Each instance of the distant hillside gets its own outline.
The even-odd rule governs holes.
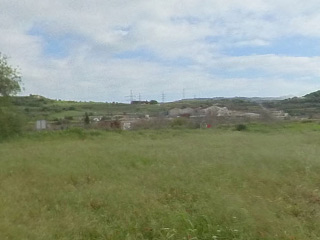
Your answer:
[[[65,101],[48,99],[42,96],[36,95],[13,97],[12,101],[19,111],[27,117],[31,121],[39,119],[53,120],[70,119],[78,119],[84,116],[85,112],[92,116],[103,116],[109,118],[120,115],[133,115],[141,117],[146,115],[153,116],[165,116],[170,109],[177,108],[206,108],[213,105],[221,107],[226,107],[232,111],[238,111],[256,113],[261,113],[267,110],[274,111],[282,110],[292,116],[303,118],[320,118],[320,90],[308,94],[301,98],[295,97],[282,100],[278,98],[261,98],[257,97],[251,98],[242,97],[226,98],[219,97],[213,98],[205,98],[185,99],[173,102],[168,102],[160,104],[131,104],[119,103],[87,102]]]
[[[54,100],[36,95],[32,95],[28,96],[13,97],[12,101],[19,111],[27,117],[31,121],[39,119],[45,119],[51,121],[65,119],[78,119],[84,116],[86,111],[91,116],[103,116],[107,118],[110,118],[114,116],[125,115],[132,115],[140,117],[144,117],[145,115],[154,116],[166,116],[168,111],[173,108],[206,108],[215,105],[221,107],[226,107],[230,110],[236,111],[251,112],[257,113],[261,112],[261,106],[256,102],[243,98],[217,98],[195,99],[186,99],[174,102],[168,102],[160,104],[136,104],[114,103],[90,102],[81,102]]]
[[[304,96],[304,98],[309,99],[319,99],[320,101],[320,90],[318,90],[318,91],[310,93]]]
[[[266,108],[282,110],[288,113],[292,116],[295,116],[301,118],[315,118],[319,119],[320,117],[320,90],[315,92],[314,92],[304,95],[306,96],[300,97],[294,97],[279,101],[272,101],[264,102],[263,104]]]

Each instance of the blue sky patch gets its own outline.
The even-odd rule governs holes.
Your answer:
[[[45,28],[40,25],[36,25],[30,29],[27,34],[30,35],[39,37],[44,41],[43,50],[44,55],[49,57],[58,58],[63,58],[67,56],[69,52],[69,48],[75,43],[73,42],[79,41],[80,37],[75,36],[71,34],[63,34],[59,35],[55,34],[50,34],[47,30],[46,32]]]
[[[231,56],[238,56],[259,55],[272,54],[299,57],[311,57],[320,56],[320,38],[292,37],[288,37],[276,40],[275,40],[268,45],[262,46],[244,46],[236,47],[238,46],[229,47],[224,50],[224,54]]]

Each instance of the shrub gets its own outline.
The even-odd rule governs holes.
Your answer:
[[[90,124],[90,120],[89,115],[86,111],[85,115],[84,120],[85,125],[89,125]]]
[[[115,120],[111,122],[111,128],[114,129],[121,129],[121,124],[120,120]]]
[[[155,118],[153,119],[142,119],[133,123],[132,128],[135,129],[158,129],[169,128],[170,126],[170,122],[168,119],[162,118]]]
[[[0,139],[4,139],[14,135],[20,134],[22,130],[22,117],[12,111],[7,111],[3,109],[0,108]]]
[[[159,103],[155,100],[152,100],[148,103],[153,104],[157,104]]]
[[[171,125],[172,128],[199,128],[199,124],[196,122],[184,117],[178,117],[180,118],[176,118],[172,120],[170,125]]]
[[[247,130],[247,126],[244,124],[237,124],[235,128],[236,131],[243,131]]]
[[[174,119],[173,119],[171,123],[171,127],[175,128],[179,127],[183,127],[183,126],[187,125],[187,120],[184,118],[176,118]]]
[[[85,138],[86,134],[84,130],[85,129],[77,128],[72,128],[70,129],[69,129],[65,132],[68,134],[77,136],[81,138]]]

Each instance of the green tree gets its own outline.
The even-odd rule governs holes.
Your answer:
[[[8,64],[6,56],[0,53],[0,95],[3,96],[8,96],[13,95],[21,91],[21,86],[20,88],[21,81],[21,77],[19,71]]]
[[[155,100],[152,100],[148,103],[153,104],[157,104],[159,103]]]
[[[84,121],[85,125],[89,125],[90,124],[90,120],[89,116],[87,112],[85,112],[85,114]]]
[[[10,66],[7,61],[7,57],[0,53],[0,140],[17,134],[21,132],[22,126],[22,120],[21,115],[17,114],[11,102],[10,96],[15,94],[21,91],[20,82],[21,84],[21,78],[20,74],[17,69]]]

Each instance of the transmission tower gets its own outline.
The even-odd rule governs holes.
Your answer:
[[[129,98],[130,102],[131,102],[135,100],[134,98],[136,97],[133,95],[133,91],[131,89],[130,91],[130,95],[129,96],[125,96],[127,101]]]
[[[132,102],[134,100],[133,97],[133,92],[134,91],[130,90],[130,101]]]
[[[161,95],[162,101],[163,104],[165,100],[165,93],[163,91]]]

